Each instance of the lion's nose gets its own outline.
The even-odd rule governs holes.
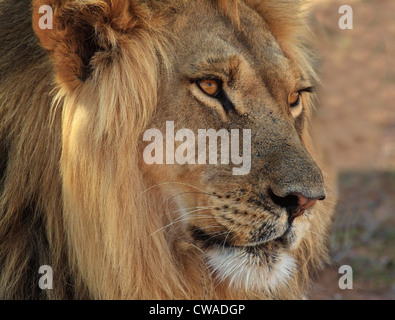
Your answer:
[[[270,196],[273,202],[278,205],[286,209],[289,217],[289,222],[292,223],[296,218],[300,216],[309,208],[315,204],[317,200],[325,200],[325,195],[315,198],[308,198],[301,194],[295,193],[288,195],[284,197],[280,197],[276,195],[271,191],[269,191]]]

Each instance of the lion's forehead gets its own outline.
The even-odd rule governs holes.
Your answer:
[[[300,67],[286,55],[264,20],[259,14],[245,5],[240,5],[239,13],[240,21],[239,26],[233,23],[218,10],[204,11],[204,7],[196,4],[186,9],[182,14],[177,16],[171,28],[176,36],[174,44],[174,65],[180,76],[192,76],[196,71],[224,66],[229,69],[229,73],[236,73],[236,68],[231,59],[239,61],[237,66],[245,71],[245,78],[254,78],[270,91],[274,96],[282,94],[282,89],[289,90],[295,86],[295,79],[299,77]],[[256,86],[251,80],[251,85]]]

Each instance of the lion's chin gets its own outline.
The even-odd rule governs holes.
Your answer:
[[[230,287],[240,290],[260,292],[264,291],[269,292],[274,292],[284,286],[296,271],[296,261],[285,247],[281,246],[276,247],[269,250],[266,245],[257,245],[259,246],[237,247],[214,247],[205,250],[208,258],[208,264],[211,269],[214,276],[221,282],[228,282]]]
[[[229,286],[238,290],[261,292],[274,292],[286,285],[289,280],[296,272],[296,262],[291,253],[293,247],[296,241],[294,230],[291,228],[279,238],[265,243],[254,245],[238,246],[214,244],[203,249],[206,253],[208,265],[212,271],[213,276],[220,282],[227,282]]]

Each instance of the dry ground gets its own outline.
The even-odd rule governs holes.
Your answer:
[[[316,118],[316,139],[321,147],[325,159],[335,170],[338,180],[339,203],[337,207],[335,224],[331,242],[333,259],[337,265],[349,265],[353,268],[354,290],[340,290],[338,284],[339,276],[337,267],[327,270],[312,289],[309,298],[314,299],[395,299],[395,44],[395,0],[314,0],[313,15],[314,48],[321,59],[318,63],[322,81],[322,92]],[[337,12],[342,4],[351,5],[354,16],[354,30],[341,30],[337,24],[341,15]]]

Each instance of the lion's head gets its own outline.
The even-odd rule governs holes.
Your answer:
[[[4,297],[16,297],[41,292],[32,286],[23,268],[33,269],[42,264],[53,266],[56,285],[47,295],[55,298],[302,298],[311,277],[327,262],[327,239],[331,218],[331,195],[327,180],[314,158],[309,128],[317,79],[302,43],[305,30],[301,1],[242,0],[238,1],[138,1],[130,0],[74,1],[34,0],[33,5],[33,29],[46,53],[31,40],[36,59],[26,64],[25,77],[37,77],[23,83],[8,69],[8,89],[0,92],[0,114],[5,116],[4,128],[15,127],[0,150],[7,150],[7,162],[4,166],[0,231],[8,236],[1,241],[13,248],[0,250],[1,280],[8,292],[0,291]],[[42,234],[26,237],[34,238],[37,246],[10,245],[11,239],[18,231],[15,216],[25,217],[29,211],[34,216],[34,225],[40,226]],[[53,11],[53,29],[40,29],[41,5],[49,5]],[[11,281],[13,255],[21,259],[19,281]],[[35,99],[20,99],[22,92],[29,92]],[[26,103],[16,121],[12,113]],[[213,158],[205,143],[216,147]],[[27,183],[28,187],[22,201],[17,200]],[[21,160],[22,145],[28,158]],[[11,93],[13,105],[4,96]],[[41,126],[30,125],[35,118]]]

